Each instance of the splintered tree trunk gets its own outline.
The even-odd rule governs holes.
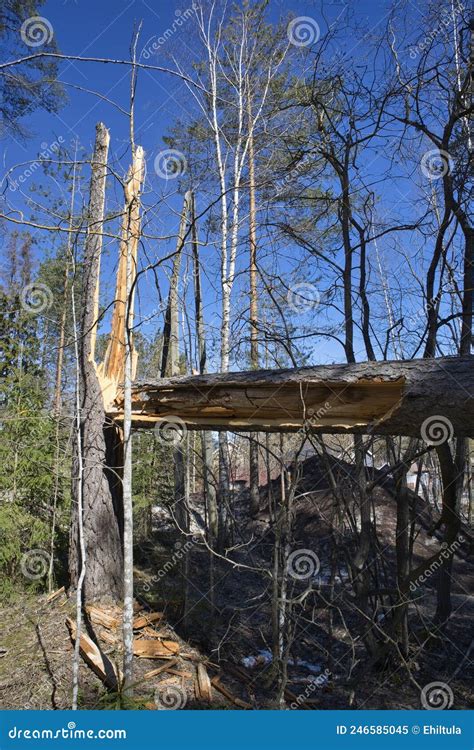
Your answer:
[[[103,123],[98,123],[96,131],[96,140],[92,164],[88,216],[88,229],[84,254],[79,347],[79,404],[82,445],[84,540],[87,553],[87,565],[84,583],[84,598],[88,601],[105,598],[120,600],[123,588],[122,545],[121,535],[122,523],[122,504],[115,469],[117,463],[115,457],[116,427],[105,420],[103,399],[94,361],[94,355],[98,309],[99,279],[107,168],[109,134]],[[74,589],[78,583],[81,567],[81,557],[78,531],[77,502],[77,484],[74,480],[78,469],[77,442],[73,464],[73,499],[69,558],[70,586]]]
[[[435,359],[331,365],[281,370],[268,370],[198,375],[134,384],[133,391],[134,425],[153,428],[156,419],[164,419],[169,413],[183,419],[190,429],[281,431],[298,431],[303,426],[311,432],[328,433],[359,433],[421,437],[435,444],[451,432],[458,436],[474,437],[474,357],[447,357]],[[119,397],[109,414],[120,420],[121,408]]]

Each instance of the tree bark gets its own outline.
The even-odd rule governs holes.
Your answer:
[[[124,658],[124,687],[128,695],[132,693],[133,677],[133,611],[134,593],[133,570],[133,510],[132,487],[132,416],[131,389],[135,356],[132,337],[134,305],[134,283],[136,275],[138,244],[140,236],[140,191],[144,173],[144,154],[141,146],[135,147],[132,140],[132,162],[124,188],[124,196],[125,200],[121,255],[125,260],[124,349],[124,379],[123,484],[124,531],[123,536],[124,560],[124,597],[123,620]]]
[[[437,607],[435,619],[440,626],[444,626],[450,616],[452,610],[451,599],[451,586],[453,554],[453,543],[456,539],[461,525],[458,510],[458,473],[455,461],[453,461],[452,454],[449,444],[445,443],[437,448],[437,452],[441,470],[443,489],[443,505],[441,517],[435,527],[444,526],[443,548],[450,553],[448,557],[443,558],[442,564],[438,574],[437,585]]]
[[[302,428],[321,433],[366,433],[426,437],[434,444],[451,435],[474,436],[474,357],[451,358],[357,363],[281,370],[265,370],[171,378],[154,383],[135,383],[133,390],[133,420],[137,426],[152,427],[157,419],[171,414],[179,416],[190,429],[285,431],[296,431]],[[120,419],[122,402],[119,397],[110,416]]]
[[[104,213],[109,134],[103,123],[98,123],[96,131],[96,139],[92,165],[88,214],[88,231],[85,244],[82,292],[82,313],[80,321],[79,366],[80,421],[82,442],[83,482],[84,539],[87,552],[87,567],[84,583],[84,600],[89,601],[108,598],[120,600],[123,588],[122,547],[121,533],[122,523],[122,507],[117,478],[117,464],[114,458],[117,429],[105,416],[102,392],[97,375],[94,360],[96,329],[98,317],[98,296],[102,237],[101,233]],[[81,560],[78,532],[77,501],[77,483],[73,481],[73,497],[69,560],[70,584],[74,589],[79,579]],[[76,442],[73,466],[73,477],[77,474],[78,458]]]

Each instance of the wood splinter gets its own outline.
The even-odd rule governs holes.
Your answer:
[[[87,634],[81,632],[79,650],[80,654],[84,660],[92,670],[106,686],[113,690],[117,690],[122,681],[122,674]],[[77,633],[76,623],[72,619],[68,617],[66,622],[73,645],[76,641]]]

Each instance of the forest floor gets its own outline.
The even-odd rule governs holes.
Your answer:
[[[294,512],[292,548],[317,553],[320,567],[310,581],[312,591],[290,615],[292,643],[289,652],[287,704],[292,706],[299,695],[298,707],[325,709],[419,709],[422,687],[438,680],[448,685],[453,692],[453,709],[474,706],[474,651],[472,647],[474,612],[474,563],[471,540],[466,540],[454,558],[452,573],[452,615],[444,631],[434,624],[436,605],[436,574],[414,591],[410,613],[410,645],[405,664],[391,658],[376,666],[369,665],[362,639],[357,635],[365,630],[354,597],[347,564],[354,538],[349,532],[339,545],[338,559],[334,560],[332,534],[334,501],[317,460],[309,458],[304,468]],[[211,617],[209,554],[200,544],[191,545],[184,588],[174,550],[180,543],[167,512],[160,508],[156,513],[154,539],[137,552],[140,565],[136,586],[150,606],[164,609],[177,631],[221,666],[224,672],[234,678],[231,686],[243,699],[259,707],[271,707],[277,690],[272,653],[270,571],[274,541],[265,492],[261,497],[262,510],[255,519],[248,515],[249,496],[245,491],[233,503],[237,531],[228,560],[214,559],[214,594],[215,618]],[[374,557],[378,559],[378,585],[382,588],[395,588],[396,502],[388,482],[374,490],[373,497],[378,544]],[[440,549],[441,537],[431,537],[426,531],[433,526],[432,512],[425,502],[413,494],[416,519],[412,564],[417,565]],[[290,581],[288,596],[299,597],[309,588],[307,581]],[[339,462],[332,472],[342,471],[341,483],[350,494],[350,466]],[[203,508],[195,504],[193,531],[200,531]],[[381,628],[390,617],[390,600],[378,616]],[[185,622],[181,616],[184,589],[188,600],[188,615]],[[327,604],[330,598],[336,606],[332,618]],[[279,478],[272,483],[274,495],[278,494]]]
[[[407,681],[407,672],[402,666],[387,666],[385,670],[371,671],[355,685],[346,679],[348,660],[362,652],[340,624],[332,624],[332,664],[325,650],[330,645],[327,618],[320,616],[316,624],[301,622],[291,657],[287,701],[290,706],[325,709],[415,709],[420,707],[420,687],[435,681],[448,683],[454,695],[453,708],[462,709],[474,705],[474,667],[472,658],[464,659],[471,642],[474,607],[472,592],[473,572],[466,573],[464,561],[454,573],[453,613],[447,634],[437,638],[424,615],[435,607],[435,591],[425,594],[417,623],[411,622],[417,633],[417,643],[411,646],[410,667],[414,682]],[[204,663],[210,676],[218,675],[233,698],[239,698],[250,707],[271,707],[275,684],[268,638],[268,607],[255,608],[253,601],[257,588],[252,577],[225,564],[216,571],[216,578],[220,580],[218,602],[226,602],[218,614],[212,646],[209,639],[206,588],[195,600],[186,628],[187,638],[180,637],[184,623],[172,613],[177,603],[162,590],[158,596],[147,592],[149,600],[166,602],[169,619],[176,620],[174,628],[164,621],[159,623],[158,635],[179,644],[179,653],[171,661],[135,658],[135,684],[133,708],[158,709],[176,706],[191,709],[238,709],[238,705],[213,688],[211,702],[201,700],[196,694],[196,667],[199,662]],[[73,647],[66,624],[67,616],[74,617],[74,603],[63,595],[50,604],[46,596],[25,598],[16,605],[0,609],[0,709],[65,709],[71,706]],[[107,689],[81,658],[79,706],[85,709],[112,709],[121,706],[119,693]],[[122,653],[119,644],[111,644],[101,628],[94,626],[94,632],[102,650],[114,664],[121,665]],[[173,670],[149,679],[143,675],[165,664]],[[193,587],[200,592],[198,562],[193,556]],[[137,570],[138,585],[154,581],[153,576]],[[241,601],[245,590],[248,597],[248,613]],[[166,589],[173,585],[171,576],[167,576]],[[313,679],[322,675],[319,684]],[[303,696],[304,706],[297,699]]]
[[[53,602],[48,602],[47,596],[25,598],[15,606],[0,609],[0,709],[67,709],[71,707],[73,678],[72,671],[74,648],[66,623],[68,617],[74,619],[74,601],[62,594]],[[216,689],[212,689],[212,701],[201,700],[196,693],[197,665],[209,662],[205,656],[182,640],[167,623],[154,623],[135,633],[136,640],[172,644],[176,653],[165,659],[134,658],[134,696],[129,702],[125,702],[117,689],[107,689],[81,657],[79,673],[79,709],[113,709],[126,707],[135,709],[156,710],[174,708],[224,709],[235,706]],[[89,623],[88,631],[102,652],[119,671],[123,656],[121,645],[121,627],[105,628],[96,623]],[[106,615],[117,615],[116,608],[101,606],[101,611]],[[164,665],[167,671],[155,676],[148,674]],[[137,605],[137,617],[147,612]]]
[[[180,708],[203,709],[274,708],[277,685],[271,645],[271,561],[273,538],[265,496],[257,519],[248,517],[248,497],[243,493],[234,506],[240,532],[229,560],[215,559],[212,603],[209,573],[209,552],[199,543],[188,541],[188,568],[183,570],[183,543],[163,508],[156,511],[152,536],[136,548],[136,613],[161,612],[161,619],[135,632],[135,639],[173,645],[173,653],[166,659],[135,658],[133,708],[154,709]],[[445,682],[453,693],[452,709],[464,709],[474,705],[474,657],[472,625],[474,618],[474,562],[464,548],[453,560],[452,615],[444,633],[433,625],[436,602],[436,575],[416,590],[410,612],[410,646],[405,665],[392,659],[376,667],[368,664],[365,647],[357,634],[363,632],[344,559],[333,560],[328,518],[333,502],[326,490],[320,488],[314,465],[303,479],[311,491],[303,493],[295,508],[294,543],[296,549],[316,551],[321,565],[311,580],[311,591],[292,612],[286,703],[291,708],[320,709],[419,709],[421,689],[432,682]],[[0,607],[0,708],[66,709],[71,706],[73,645],[66,624],[67,617],[74,618],[74,602],[62,594],[49,603],[46,596],[26,596],[12,605]],[[384,586],[394,584],[396,505],[391,493],[380,487],[373,494]],[[119,691],[107,689],[81,658],[79,706],[85,709],[110,709],[123,706]],[[119,668],[122,660],[120,626],[110,629],[91,621],[89,633],[113,665]],[[425,533],[431,522],[420,499],[414,554],[415,563],[431,555],[441,543]],[[199,688],[198,673],[203,667],[210,678],[218,679],[219,689],[214,686],[206,697]],[[293,581],[287,594],[297,597],[308,588],[308,581]],[[193,527],[199,531],[201,507],[196,503]],[[184,592],[188,602],[188,616],[182,617]],[[380,611],[381,628],[388,612]],[[335,608],[326,607],[330,596]],[[148,675],[162,666],[161,674]]]

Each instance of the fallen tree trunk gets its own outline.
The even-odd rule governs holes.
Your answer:
[[[283,431],[296,431],[302,428],[318,433],[337,433],[350,432],[401,435],[420,437],[436,446],[452,435],[474,437],[474,357],[454,357],[450,358],[318,366],[283,370],[266,370],[167,378],[156,382],[135,383],[133,387],[133,424],[137,427],[153,427],[159,422],[183,421],[189,429]],[[123,400],[120,391],[108,415],[117,421],[122,418]]]

